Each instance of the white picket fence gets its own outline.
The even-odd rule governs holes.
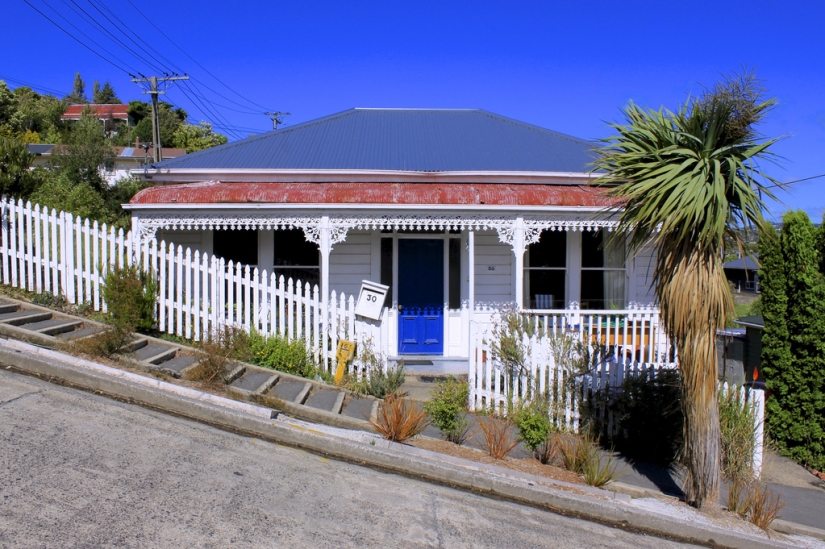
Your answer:
[[[131,233],[43,207],[4,198],[0,200],[2,216],[0,243],[0,267],[4,284],[39,293],[45,292],[64,296],[70,304],[88,303],[96,310],[105,310],[101,289],[107,273],[114,266],[137,265],[156,276],[159,288],[157,320],[160,331],[199,341],[225,326],[233,326],[269,335],[276,334],[290,339],[303,339],[318,364],[331,371],[338,339],[348,339],[363,342],[379,336],[374,325],[356,321],[354,297],[332,291],[326,305],[318,287],[224,260],[199,251],[152,239],[138,243]],[[364,366],[357,359],[350,367],[351,374],[362,375]]]
[[[531,338],[524,334],[521,345],[526,359],[522,369],[508,369],[495,351],[495,314],[491,322],[472,322],[470,328],[469,386],[470,384],[470,410],[494,410],[501,413],[539,396],[548,399],[550,418],[556,428],[563,431],[580,432],[584,422],[582,407],[590,396],[620,391],[625,379],[646,375],[654,376],[665,370],[678,368],[678,355],[668,340],[660,324],[657,310],[649,308],[633,308],[618,311],[579,311],[575,309],[552,311],[524,311],[536,318],[536,332]],[[750,402],[754,408],[756,441],[752,463],[757,478],[761,471],[763,448],[764,390],[731,387],[724,383],[724,391],[739,390],[741,402]],[[602,410],[601,419],[607,431],[615,434],[621,426],[611,412]]]

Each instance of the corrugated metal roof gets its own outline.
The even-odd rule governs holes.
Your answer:
[[[154,166],[166,169],[347,169],[420,171],[496,171],[587,172],[594,157],[591,152],[594,143],[477,109],[351,109],[340,113],[159,163]]]
[[[757,270],[761,268],[753,257],[747,256],[742,258],[741,258],[727,262],[723,266],[724,269]],[[755,258],[758,259],[758,254]]]
[[[79,104],[77,105],[69,105],[64,113],[61,117],[61,120],[74,120],[79,119],[84,110],[89,109],[90,114],[98,118],[103,118],[128,119],[129,104]]]
[[[220,182],[204,182],[153,187],[142,190],[131,199],[130,204],[216,204],[220,203],[323,204],[397,204],[401,205],[430,204],[473,205],[554,206],[582,206],[605,207],[620,204],[616,199],[605,197],[603,188],[591,186],[526,184],[490,184],[456,183],[448,185],[429,183],[317,183],[295,182],[280,183]]]

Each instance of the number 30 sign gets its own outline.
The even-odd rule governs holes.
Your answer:
[[[363,280],[355,311],[356,315],[358,315],[375,320],[380,319],[385,299],[389,286],[382,285],[371,281]]]

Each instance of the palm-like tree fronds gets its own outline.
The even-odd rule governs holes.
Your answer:
[[[628,240],[633,251],[650,242],[658,249],[654,277],[664,327],[679,350],[685,422],[684,460],[688,470],[685,488],[688,500],[699,506],[719,500],[719,424],[717,402],[715,332],[734,308],[721,261],[726,233],[739,242],[735,227],[760,227],[763,223],[763,196],[773,198],[767,187],[778,183],[761,171],[757,161],[770,158],[769,148],[776,140],[757,141],[753,127],[776,102],[761,99],[761,90],[752,75],[728,79],[702,97],[690,101],[676,111],[642,109],[631,102],[623,111],[627,123],[611,125],[617,134],[607,139],[594,168],[603,173],[595,183],[610,185],[608,194],[624,202],[616,237]]]

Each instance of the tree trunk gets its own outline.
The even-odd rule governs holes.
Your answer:
[[[720,489],[721,465],[721,440],[717,400],[716,329],[725,323],[726,312],[733,308],[732,301],[721,263],[715,249],[698,249],[686,242],[674,242],[672,246],[662,246],[657,262],[658,295],[665,327],[679,353],[684,419],[684,438],[683,461],[687,471],[684,487],[687,502],[698,507],[718,505]]]

